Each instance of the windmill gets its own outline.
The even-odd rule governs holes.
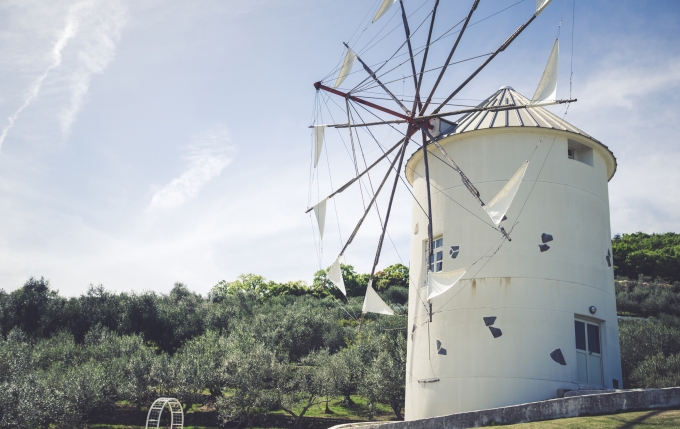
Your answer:
[[[327,129],[347,130],[353,153],[361,129],[373,136],[373,128],[388,127],[402,135],[399,140],[383,145],[376,139],[382,154],[360,169],[356,163],[353,177],[308,209],[316,217],[320,239],[324,232],[327,202],[353,186],[359,187],[379,165],[386,165],[385,175],[368,189],[363,212],[328,272],[327,279],[345,293],[340,262],[385,188],[389,196],[380,216],[381,230],[364,300],[363,313],[394,314],[372,286],[382,251],[402,168],[413,191],[409,325],[406,419],[414,419],[552,398],[558,388],[620,387],[621,374],[612,271],[609,259],[609,212],[606,185],[616,170],[616,159],[605,145],[544,108],[577,100],[556,98],[560,38],[555,39],[543,74],[531,100],[504,86],[475,106],[451,110],[458,94],[515,40],[545,9],[552,0],[537,0],[533,13],[492,52],[463,59],[455,58],[481,0],[474,0],[464,18],[442,33],[434,33],[440,1],[426,2],[432,9],[421,21],[409,22],[415,13],[408,10],[403,0],[383,0],[370,21],[373,26],[385,19],[400,19],[404,37],[388,59],[374,64],[364,57],[365,50],[344,42],[345,54],[336,71],[314,85],[320,98],[345,108],[346,123],[313,123],[313,169],[317,169]],[[451,91],[438,95],[453,65],[476,60],[479,64]],[[433,65],[433,49],[446,43],[445,61]],[[396,92],[395,83],[413,85],[407,96]],[[424,43],[417,46],[415,34],[423,34]],[[580,218],[567,201],[584,212]],[[350,76],[354,86],[347,89],[343,86]],[[415,146],[414,152],[406,159],[407,148]],[[371,121],[364,121],[360,111],[371,117]],[[396,70],[402,70],[401,78],[393,78]],[[543,332],[550,325],[554,332]]]

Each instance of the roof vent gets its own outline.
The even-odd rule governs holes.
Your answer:
[[[514,90],[514,88],[510,86],[504,86],[500,88],[498,89],[500,90],[507,89],[511,90]]]

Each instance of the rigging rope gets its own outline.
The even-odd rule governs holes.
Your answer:
[[[399,178],[411,195],[423,212],[427,215],[427,213],[415,196],[408,185],[405,184],[403,179],[399,171],[395,171]],[[419,299],[425,308],[427,307],[418,290],[418,286],[413,281],[409,274],[409,287],[412,283]],[[385,153],[384,149],[378,140],[368,128],[367,130],[368,132],[374,140],[383,154]],[[403,261],[388,231],[386,231],[389,238],[403,266]],[[363,119],[360,114],[352,104],[351,106],[352,108],[359,117],[363,124],[365,123]],[[377,210],[377,204],[376,207]]]
[[[463,22],[466,20],[463,19],[457,23],[450,28],[440,36],[434,40],[429,44],[424,45],[415,49],[421,50],[413,56],[414,58],[421,53],[427,48],[431,46],[435,43],[439,41],[452,36],[459,32],[455,32],[448,34],[450,32]],[[526,0],[520,0],[486,17],[472,23],[467,27],[470,27],[482,22],[511,8],[525,1]],[[386,62],[383,62],[379,69],[392,59],[407,55],[407,53],[396,55],[403,47],[404,45],[403,43]],[[410,56],[405,62],[386,72],[379,76],[379,78],[401,66],[410,60]],[[338,65],[334,70],[320,81],[325,82],[327,78],[335,73],[339,67]],[[369,49],[363,50],[359,53],[365,53],[376,45],[372,45]],[[357,70],[348,74],[349,75],[361,72],[361,70]],[[376,63],[371,66],[374,67],[382,63]],[[411,17],[417,10],[408,16]],[[456,64],[458,62],[455,62],[448,65]],[[424,4],[417,8],[420,9]],[[350,91],[355,92],[355,90],[353,89]],[[397,27],[390,31],[394,31]],[[366,81],[365,79],[362,83]],[[436,69],[432,69],[431,71]],[[405,76],[408,78],[409,76]]]
[[[572,0],[572,6],[573,4],[572,13],[572,20],[571,43],[571,52],[570,63],[569,94],[569,98],[572,99],[572,87],[573,67],[573,63],[574,43],[574,39],[575,17],[575,1],[577,0]]]

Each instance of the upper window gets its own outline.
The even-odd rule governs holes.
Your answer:
[[[584,163],[588,165],[593,166],[593,149],[585,145],[572,140],[568,140],[568,144],[567,153],[568,159],[575,160]]]
[[[443,270],[443,237],[439,237],[433,241],[433,252],[430,258],[429,270],[433,272],[439,272]]]

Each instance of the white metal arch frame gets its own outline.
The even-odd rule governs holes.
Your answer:
[[[160,428],[160,420],[163,409],[167,406],[171,413],[171,420],[170,429],[183,429],[184,418],[182,405],[177,399],[162,397],[157,399],[156,399],[149,409],[146,422],[146,429],[153,428]]]

